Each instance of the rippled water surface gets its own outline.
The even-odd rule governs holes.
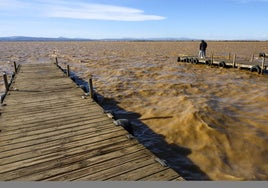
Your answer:
[[[134,125],[135,134],[142,143],[161,158],[165,159],[169,165],[183,175],[186,179],[195,180],[209,179],[214,180],[268,180],[268,166],[267,162],[268,150],[267,144],[268,138],[268,74],[260,75],[245,70],[229,69],[177,62],[177,57],[183,54],[194,55],[198,53],[199,42],[46,42],[6,43],[0,42],[0,72],[6,71],[10,75],[13,70],[13,60],[20,64],[37,62],[41,63],[53,61],[56,55],[62,68],[69,64],[72,72],[86,81],[93,74],[94,87],[99,96],[99,101],[104,108],[113,110],[116,118],[129,118]],[[258,52],[268,52],[268,42],[208,42],[208,55],[213,51],[215,56],[227,56],[236,53],[239,58],[250,59],[253,52],[256,60]],[[3,92],[3,82],[1,79],[1,91]]]

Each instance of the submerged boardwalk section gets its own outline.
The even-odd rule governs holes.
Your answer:
[[[128,132],[120,126],[115,126],[112,119],[103,113],[103,109],[95,102],[89,98],[83,98],[84,92],[54,64],[50,63],[43,63],[39,64],[25,64],[21,67],[10,88],[0,109],[0,181],[16,181],[20,180],[33,181],[77,181],[83,180],[87,181],[94,180],[159,180],[161,181],[180,180],[184,179],[175,171],[156,162],[154,155],[136,140],[127,138]]]

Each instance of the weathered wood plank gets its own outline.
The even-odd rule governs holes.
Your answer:
[[[79,153],[87,151],[90,152],[103,148],[107,147],[110,148],[118,143],[122,142],[127,143],[126,137],[121,133],[121,137],[118,133],[117,135],[110,138],[106,138],[105,140],[98,139],[94,140],[96,141],[91,143],[84,141],[86,140],[79,140],[71,143],[67,143],[66,140],[64,140],[56,145],[51,145],[47,147],[49,148],[44,148],[39,150],[35,150],[35,148],[32,148],[32,152],[20,155],[18,154],[11,163],[8,163],[8,158],[6,164],[1,165],[0,172],[0,178],[2,177],[2,173],[14,170],[18,168],[18,166],[22,167],[26,167],[45,162],[50,161],[54,159],[59,159],[63,156],[65,156],[71,153]],[[53,156],[53,159],[51,159],[46,155]],[[57,156],[52,155],[57,153]],[[2,158],[1,161],[3,160]],[[39,166],[38,169],[40,168]]]
[[[115,165],[119,157],[120,158],[120,162],[124,162],[134,158],[141,157],[139,156],[143,155],[144,149],[137,150],[137,145],[124,145],[124,148],[119,148],[119,150],[115,150],[110,153],[106,154],[97,155],[93,156],[85,155],[82,156],[77,159],[68,160],[68,163],[65,164],[60,166],[51,168],[44,171],[42,171],[33,175],[24,176],[16,179],[17,180],[23,180],[25,179],[33,181],[34,180],[41,180],[62,181],[79,176],[80,173],[80,175],[84,175],[87,168],[91,168],[95,165],[100,164],[106,161],[114,161]]]
[[[109,129],[97,130],[96,128],[94,131],[86,129],[79,131],[76,132],[70,131],[66,134],[59,134],[55,136],[56,135],[52,136],[43,137],[43,139],[39,137],[35,137],[32,140],[24,142],[19,142],[16,144],[12,144],[12,146],[9,145],[5,146],[0,154],[0,159],[6,157],[10,157],[6,160],[12,160],[9,158],[19,153],[20,153],[20,159],[22,158],[21,156],[23,153],[30,152],[34,149],[42,152],[42,148],[48,149],[51,146],[62,144],[66,142],[73,142],[77,140],[81,140],[91,137],[90,141],[94,139],[94,137],[101,137],[102,140],[106,139],[106,137],[111,138],[107,136],[113,136],[118,134],[122,135],[126,134],[125,131],[117,129],[114,128],[113,130]],[[0,166],[3,162],[3,160],[0,160]]]
[[[137,159],[131,159],[125,163],[121,163],[118,161],[116,165],[115,163],[115,166],[108,168],[104,168],[101,164],[96,166],[97,167],[92,167],[88,173],[90,175],[88,175],[74,179],[77,181],[93,180],[96,181],[103,180],[107,180],[110,178],[118,176],[135,170],[142,167],[147,166],[154,163],[155,165],[155,162],[152,156],[144,156],[140,155]],[[109,160],[106,165],[110,165],[110,164]]]
[[[122,153],[126,148],[130,148],[129,152],[137,152],[137,143],[132,142],[121,142],[123,141],[113,144],[96,146],[94,148],[82,151],[80,150],[71,150],[67,153],[63,153],[59,156],[52,156],[48,158],[40,157],[35,161],[28,165],[23,166],[20,168],[7,171],[4,173],[0,173],[1,177],[5,177],[9,179],[9,180],[13,179],[17,179],[21,177],[27,176],[34,178],[34,174],[42,176],[42,178],[46,178],[57,175],[59,173],[59,169],[65,168],[67,166],[75,164],[73,163],[77,163],[81,166],[77,169],[85,168],[89,165],[93,165],[94,160],[96,164],[102,164],[102,161],[97,161],[93,158],[103,156],[104,159],[108,160],[114,156],[114,152],[118,151]],[[49,176],[45,176],[41,174],[46,174],[46,172],[50,172]],[[118,161],[118,157],[113,160]],[[22,178],[25,180],[27,178]],[[108,168],[109,166],[104,167]],[[54,172],[53,174],[50,173]]]
[[[176,179],[181,180],[183,180],[183,178],[178,174],[169,170],[170,169],[165,169],[162,171],[155,172],[155,173],[148,176],[142,177],[143,178],[139,178],[136,180],[145,181],[160,181],[164,179],[167,181],[176,180]]]
[[[3,145],[4,145],[4,141],[7,140],[11,140],[16,138],[20,138],[19,134],[30,132],[28,133],[32,135],[34,134],[29,131],[45,131],[40,133],[43,135],[47,133],[55,131],[55,129],[60,132],[63,129],[74,128],[75,126],[86,125],[86,123],[88,127],[93,127],[104,124],[104,125],[108,123],[111,124],[111,120],[106,118],[107,117],[99,116],[95,116],[94,118],[90,117],[87,117],[70,119],[67,121],[62,121],[61,124],[50,123],[45,126],[38,126],[38,124],[34,124],[33,126],[29,126],[25,127],[22,126],[16,129],[16,127],[12,127],[15,129],[2,128],[2,137],[0,137],[0,142],[1,140]],[[96,125],[94,126],[88,126],[92,124]]]
[[[75,114],[71,111],[62,111],[60,112],[58,111],[54,113],[47,112],[49,113],[44,113],[44,118],[42,115],[38,114],[34,115],[35,116],[30,116],[26,118],[20,117],[22,119],[17,119],[13,121],[11,120],[15,118],[2,118],[6,120],[6,126],[17,126],[22,124],[36,124],[40,125],[43,122],[44,125],[44,120],[47,121],[46,124],[53,122],[56,122],[57,124],[61,124],[71,119],[75,119],[86,118],[86,115],[88,115],[87,119],[93,119],[91,120],[97,119],[101,117],[104,119],[106,118],[106,119],[108,118],[102,115],[96,115],[90,116],[90,113],[84,110],[85,111],[82,111],[77,114]],[[60,117],[61,117],[61,119],[57,118]]]
[[[167,167],[163,167],[158,165],[154,165],[156,164],[154,163],[147,165],[139,168],[132,171],[127,172],[123,174],[116,176],[113,177],[108,179],[110,181],[125,181],[129,179],[136,180],[152,175],[156,174],[154,173],[159,173],[167,169]],[[178,176],[177,173],[176,175]]]
[[[24,127],[22,126],[14,126],[8,127],[8,125],[2,127],[2,137],[0,137],[0,140],[3,141],[5,140],[5,136],[9,136],[14,135],[12,136],[16,137],[17,133],[24,132],[26,132],[34,130],[38,130],[47,129],[55,126],[56,125],[58,131],[59,129],[66,128],[76,126],[76,123],[80,124],[81,122],[86,123],[89,125],[93,123],[97,126],[99,125],[106,124],[106,122],[111,122],[111,120],[106,118],[107,117],[99,116],[91,116],[87,117],[75,117],[66,119],[61,121],[57,121],[55,120],[50,123],[49,124],[49,120],[45,126],[38,126],[40,122],[30,124],[26,124],[28,125]],[[9,140],[14,138],[10,137],[6,139]]]
[[[98,113],[99,114],[101,114],[103,111],[93,106],[91,107],[89,104],[88,106],[84,105],[66,104],[52,105],[54,104],[44,105],[40,104],[40,106],[36,106],[28,107],[27,106],[24,108],[21,106],[14,108],[13,109],[8,111],[2,112],[2,118],[7,118],[5,119],[12,118],[15,116],[26,119],[27,118],[30,116],[35,115],[38,117],[38,114],[44,114],[45,117],[46,113],[64,113],[75,114],[72,112],[76,111],[75,115],[76,114],[83,113],[81,112],[87,113],[90,115]],[[65,107],[66,111],[62,111],[61,109]]]

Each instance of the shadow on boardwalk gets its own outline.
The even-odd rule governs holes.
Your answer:
[[[108,99],[96,93],[95,101],[106,111],[112,111],[115,120],[120,119],[128,119],[132,125],[134,137],[149,150],[157,157],[165,161],[165,163],[179,174],[186,180],[210,180],[207,174],[206,174],[196,165],[187,157],[192,151],[188,148],[183,147],[173,144],[169,144],[165,141],[165,137],[156,133],[140,120],[141,114],[136,113],[127,111],[123,109],[118,106],[118,102],[112,99]],[[89,90],[87,82],[77,76],[72,71],[70,75],[72,80],[86,92],[90,91]],[[149,119],[154,119],[171,118],[173,117],[152,117]]]

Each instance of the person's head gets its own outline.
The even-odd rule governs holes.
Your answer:
[[[202,40],[200,41],[203,43],[206,41]]]

